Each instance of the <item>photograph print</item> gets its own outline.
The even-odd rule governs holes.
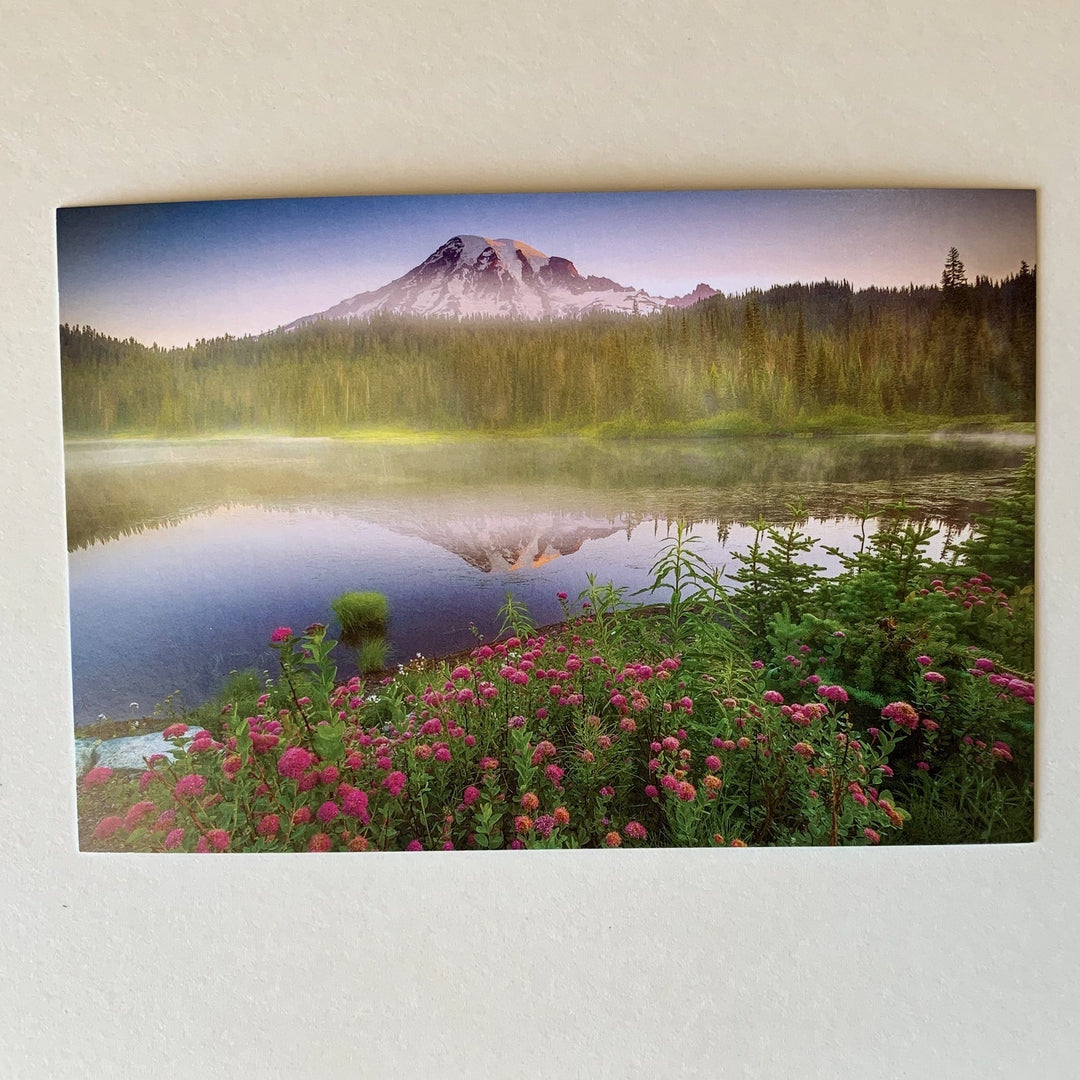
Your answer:
[[[57,212],[75,774],[80,849],[110,852],[347,852],[1026,843],[1034,834],[1034,589],[1036,194],[1026,189],[851,189],[331,197],[72,207]]]

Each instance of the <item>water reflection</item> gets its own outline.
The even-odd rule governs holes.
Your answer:
[[[902,497],[941,527],[936,548],[968,525],[1023,457],[1015,444],[851,439],[698,445],[673,442],[594,444],[581,440],[530,442],[507,440],[402,447],[306,440],[243,440],[196,443],[79,443],[67,449],[72,645],[76,724],[91,722],[100,713],[125,716],[128,702],[156,703],[178,688],[189,703],[211,695],[230,669],[272,665],[266,637],[273,626],[330,620],[329,600],[347,589],[375,589],[389,596],[394,659],[451,652],[497,632],[499,609],[510,586],[541,624],[560,618],[556,592],[578,595],[591,572],[631,591],[643,588],[670,521],[690,521],[710,564],[734,570],[733,556],[752,542],[752,520],[787,521],[789,503],[801,498],[809,515],[807,530],[823,543],[854,551],[857,528],[846,507],[886,504]],[[810,559],[835,573],[837,561],[817,548]]]
[[[761,517],[774,522],[786,520],[788,503],[801,499],[809,512],[821,517],[837,516],[867,500],[881,504],[904,496],[918,511],[957,526],[965,525],[1001,488],[1032,440],[1021,437],[913,438],[853,437],[826,439],[673,440],[599,442],[580,439],[496,439],[404,445],[317,439],[238,439],[175,441],[77,441],[67,445],[68,549],[74,550],[153,528],[169,528],[193,516],[240,505],[272,509],[300,507],[359,513],[384,521],[434,510],[438,517],[531,511],[596,514],[611,521],[623,516],[745,522]]]

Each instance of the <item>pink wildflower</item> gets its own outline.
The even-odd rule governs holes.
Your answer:
[[[924,681],[935,683],[943,683],[947,681],[944,675],[935,671],[928,671],[923,674]]]
[[[338,815],[340,811],[338,805],[334,802],[329,800],[322,803],[316,812],[316,817],[320,823],[326,824],[334,820]]]
[[[317,832],[311,838],[308,843],[307,848],[308,852],[322,852],[329,851],[333,845],[330,836],[323,832]]]
[[[537,746],[531,758],[531,764],[536,765],[542,764],[544,760],[556,754],[556,748],[549,740],[542,740]]]
[[[644,788],[644,792],[647,797],[654,799],[658,797],[659,793],[658,789],[655,785],[649,784]]]
[[[620,846],[622,842],[620,834],[616,831],[611,831],[606,834],[604,841],[605,845],[610,848],[616,848]]]
[[[832,701],[840,703],[847,703],[849,699],[846,690],[842,687],[838,685],[824,685],[818,687],[816,692],[820,696]]]
[[[103,840],[111,838],[114,835],[124,826],[124,822],[121,817],[114,815],[103,817],[95,829],[93,835],[95,839]]]
[[[315,759],[314,754],[301,747],[290,747],[283,753],[279,759],[277,767],[279,774],[287,778],[299,780]]]
[[[545,839],[549,837],[556,825],[554,816],[546,814],[538,817],[534,824],[535,830],[539,836]]]
[[[85,775],[83,779],[83,785],[84,789],[88,789],[100,786],[106,783],[113,773],[111,768],[101,766],[97,766],[89,770]]]
[[[924,654],[916,657],[916,661],[920,666],[928,667],[934,662],[930,656]]]
[[[280,817],[276,814],[266,814],[259,820],[256,831],[260,837],[272,837],[276,835],[280,828]]]
[[[763,700],[768,704],[783,704],[784,700],[783,695],[774,690],[767,690],[763,695]]]
[[[188,725],[183,723],[175,723],[166,727],[162,732],[162,737],[166,739],[170,739],[182,736],[188,731]]]
[[[179,827],[173,829],[168,832],[164,840],[164,847],[168,850],[173,850],[179,847],[183,841],[185,830]]]
[[[687,781],[683,781],[678,784],[676,795],[681,801],[688,802],[692,802],[696,797],[696,790],[692,784]]]
[[[207,833],[207,840],[214,851],[224,851],[228,848],[230,840],[229,834],[226,830],[218,828],[211,830]]]
[[[876,844],[880,842],[881,838],[879,833],[875,830],[867,826],[864,830],[864,834],[871,844]]]
[[[915,731],[919,724],[919,717],[917,711],[910,704],[900,701],[889,703],[881,712],[882,717],[891,721],[898,726],[902,727],[911,732]]]
[[[201,795],[205,789],[206,781],[203,776],[196,774],[187,774],[180,777],[175,786],[174,791],[174,795],[178,797],[195,796]]]
[[[278,644],[284,642],[292,636],[292,630],[288,627],[282,626],[275,629],[270,636],[270,644]]]
[[[629,821],[624,827],[624,832],[627,837],[638,840],[643,840],[647,838],[647,830],[640,822],[634,821]]]
[[[149,801],[140,801],[129,808],[124,818],[124,826],[127,831],[131,831],[136,828],[145,816],[156,808],[154,803]]]
[[[349,816],[358,818],[366,825],[370,820],[370,815],[368,809],[368,796],[365,791],[355,788],[350,788],[342,797],[342,812]]]
[[[387,789],[391,796],[397,797],[405,786],[407,778],[404,772],[398,770],[390,773],[383,782],[383,786]]]

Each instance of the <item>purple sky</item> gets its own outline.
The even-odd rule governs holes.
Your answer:
[[[970,280],[978,274],[998,278],[1036,261],[1035,192],[1015,190],[901,189],[893,190],[782,190],[323,198],[155,204],[61,209],[58,213],[60,322],[89,324],[108,335],[178,346],[198,338],[262,332],[379,286],[411,269],[458,232],[512,238],[573,261],[582,274],[598,274],[664,297],[686,293],[701,281],[729,293],[781,283],[847,279],[856,287],[937,283],[949,246],[958,247]]]

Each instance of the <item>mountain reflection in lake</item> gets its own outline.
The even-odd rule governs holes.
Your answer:
[[[858,547],[849,508],[906,499],[916,513],[940,524],[937,547],[966,528],[1019,464],[1030,438],[864,438],[831,439],[655,440],[636,442],[495,439],[409,444],[267,438],[177,441],[77,441],[66,447],[72,643],[76,725],[127,713],[129,702],[140,701],[144,713],[176,689],[189,704],[211,695],[231,669],[271,666],[268,633],[276,626],[330,621],[329,600],[347,589],[378,590],[390,598],[394,660],[456,651],[495,631],[507,588],[527,604],[540,624],[560,618],[556,592],[580,593],[589,574],[634,591],[644,586],[670,522],[689,521],[710,563],[734,571],[733,552],[744,551],[753,537],[752,520],[787,521],[787,505],[801,499],[809,518],[805,531],[848,552]],[[835,573],[837,561],[818,548],[811,560]],[[340,670],[349,674],[349,659],[341,649]]]

